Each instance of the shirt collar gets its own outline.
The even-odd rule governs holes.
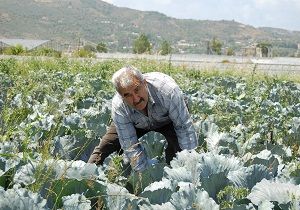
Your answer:
[[[147,85],[148,95],[148,103],[152,105],[156,103],[155,102],[152,96],[150,89],[149,90],[149,85]]]

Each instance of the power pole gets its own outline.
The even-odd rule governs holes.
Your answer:
[[[77,51],[79,51],[80,47],[80,38],[79,36],[78,42]]]
[[[210,55],[211,53],[210,41],[208,40],[206,41],[207,47],[207,54]]]

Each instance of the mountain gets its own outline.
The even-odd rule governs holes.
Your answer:
[[[146,34],[153,45],[153,49],[157,49],[162,41],[166,40],[170,42],[176,51],[184,51],[190,53],[205,53],[207,48],[207,43],[215,37],[223,43],[223,47],[230,47],[234,49],[239,50],[243,47],[256,43],[263,42],[271,43],[276,53],[280,55],[282,54],[289,55],[294,53],[300,40],[300,32],[273,28],[258,28],[233,21],[224,20],[220,21],[181,19],[172,18],[157,12],[147,12],[115,6],[99,0],[0,0],[0,38],[50,39],[61,45],[77,44],[82,40],[87,40],[94,43],[105,42],[112,52],[118,51],[123,52],[129,52],[133,42],[141,33]]]

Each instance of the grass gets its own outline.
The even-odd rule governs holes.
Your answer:
[[[145,72],[158,71],[171,75],[178,74],[183,74],[189,77],[197,79],[198,76],[205,77],[219,76],[242,77],[248,80],[252,80],[254,81],[263,80],[267,78],[276,78],[280,80],[290,81],[300,83],[300,74],[296,74],[282,73],[275,75],[268,74],[261,72],[250,70],[235,69],[234,67],[230,69],[220,70],[212,68],[208,69],[199,69],[194,67],[190,67],[183,65],[179,66],[171,65],[167,62],[158,62],[153,60],[139,59],[133,59],[98,61],[94,59],[79,59],[57,58],[50,58],[44,59],[32,57],[33,58],[25,58],[21,60],[11,59],[0,59],[0,72],[6,73],[10,75],[19,76],[23,78],[26,78],[34,72],[31,71],[56,72],[66,72],[75,74],[80,73],[97,73],[101,72],[102,76],[109,80],[113,72],[128,64],[133,65]]]

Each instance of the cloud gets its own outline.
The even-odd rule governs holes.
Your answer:
[[[114,1],[112,0],[101,0],[108,3],[113,4]]]
[[[164,5],[170,5],[172,2],[172,0],[152,0],[152,3],[158,4],[159,6],[159,4]]]
[[[277,0],[254,0],[254,4],[258,7],[263,7],[267,6],[278,5],[278,3],[281,3]]]
[[[268,11],[269,10],[275,9],[277,10],[285,8],[293,8],[300,9],[300,1],[298,0],[253,0],[253,2],[256,8],[262,8]],[[288,12],[287,10],[286,12]]]

